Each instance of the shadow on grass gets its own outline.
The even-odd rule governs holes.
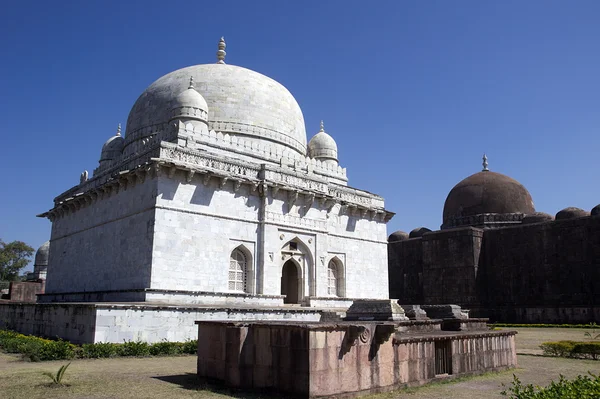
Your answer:
[[[206,391],[236,398],[253,399],[269,399],[290,398],[290,395],[283,395],[270,391],[261,391],[257,390],[251,391],[244,391],[230,388],[219,382],[203,379],[192,373],[186,373],[179,375],[157,376],[151,378],[153,378],[169,383],[177,385],[184,389],[198,391]]]

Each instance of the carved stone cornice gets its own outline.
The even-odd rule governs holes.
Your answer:
[[[69,191],[75,193],[77,188],[83,190],[72,196],[57,197],[54,208],[38,216],[55,218],[61,216],[56,210],[66,208],[73,212],[73,197],[82,195],[90,199],[82,203],[77,202],[78,207],[86,206],[97,200],[101,200],[144,181],[149,177],[161,175],[174,179],[178,170],[184,172],[182,175],[187,183],[191,183],[194,176],[200,175],[204,186],[210,183],[212,177],[217,178],[221,187],[233,180],[233,192],[238,192],[242,185],[250,185],[250,192],[264,196],[269,194],[268,187],[273,198],[281,191],[285,192],[286,202],[291,206],[297,203],[301,194],[305,199],[304,204],[312,208],[316,199],[321,209],[326,209],[338,203],[349,209],[349,214],[356,217],[384,222],[390,221],[394,214],[385,210],[383,199],[376,195],[349,187],[333,183],[314,175],[310,175],[284,167],[256,163],[189,149],[167,142],[161,142],[157,157],[150,157],[148,161],[133,168],[118,170],[113,175],[91,180],[91,184],[80,185]]]

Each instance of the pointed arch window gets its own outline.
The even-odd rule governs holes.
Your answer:
[[[245,254],[239,249],[235,249],[231,254],[228,278],[228,289],[232,291],[243,292],[247,292],[247,258]]]
[[[328,270],[327,291],[328,295],[335,296],[339,296],[340,272],[338,266],[334,260],[331,260],[328,265]]]

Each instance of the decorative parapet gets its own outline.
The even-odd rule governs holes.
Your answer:
[[[384,222],[388,222],[395,214],[385,210],[383,199],[377,195],[330,182],[318,176],[283,167],[256,163],[185,148],[173,143],[163,141],[157,146],[151,147],[143,154],[108,170],[104,174],[85,181],[57,197],[54,208],[38,216],[53,219],[78,209],[144,180],[148,174],[152,177],[157,175],[163,169],[171,179],[178,170],[184,172],[188,183],[196,176],[202,175],[203,184],[208,184],[211,178],[218,178],[222,186],[233,181],[234,192],[238,191],[242,184],[250,185],[254,194],[264,196],[270,188],[272,196],[282,192],[287,192],[287,200],[290,206],[299,201],[302,195],[302,203],[310,207],[316,202],[323,208],[330,208],[335,204],[342,205],[345,213],[352,216]],[[326,230],[326,223],[322,221],[288,215],[282,219],[276,215],[266,214],[266,218],[276,222]]]
[[[191,124],[175,123],[173,127],[177,136],[184,141],[183,146],[193,148],[203,144],[228,151],[239,152],[290,168],[301,172],[317,174],[337,179],[343,182],[347,181],[346,169],[326,162],[304,156],[294,151],[284,151],[281,146],[269,145],[265,142],[259,142],[223,132],[231,131],[229,122],[215,122],[210,124],[211,130],[207,132],[196,128]],[[247,125],[240,133],[245,133],[251,136],[257,135],[254,130],[259,128]],[[269,134],[257,136],[269,138]]]
[[[522,220],[526,215],[522,213],[505,213],[501,214],[497,213],[487,213],[462,217],[453,217],[445,220],[440,229],[447,229],[465,226],[471,226],[485,228],[499,228],[517,224],[521,224]]]

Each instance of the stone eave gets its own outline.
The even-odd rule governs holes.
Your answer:
[[[379,220],[387,223],[395,214],[385,210],[382,197],[346,186],[330,182],[318,176],[301,173],[285,167],[254,163],[233,158],[225,157],[180,147],[171,143],[162,142],[159,147],[161,151],[159,157],[150,157],[147,162],[130,169],[118,170],[109,176],[103,175],[93,179],[92,184],[81,184],[57,197],[54,207],[48,211],[37,215],[51,220],[66,213],[71,212],[128,187],[144,181],[147,175],[156,176],[163,170],[171,179],[177,171],[184,172],[186,181],[190,183],[194,177],[202,175],[204,184],[208,184],[212,178],[218,179],[222,187],[232,182],[235,193],[244,184],[251,186],[251,191],[263,197],[270,188],[274,196],[280,191],[286,191],[288,204],[293,205],[301,194],[310,207],[317,201],[321,207],[330,207],[337,203],[345,207],[345,211],[350,215]],[[162,149],[166,149],[171,157],[163,157]],[[84,191],[75,192],[79,188]]]

